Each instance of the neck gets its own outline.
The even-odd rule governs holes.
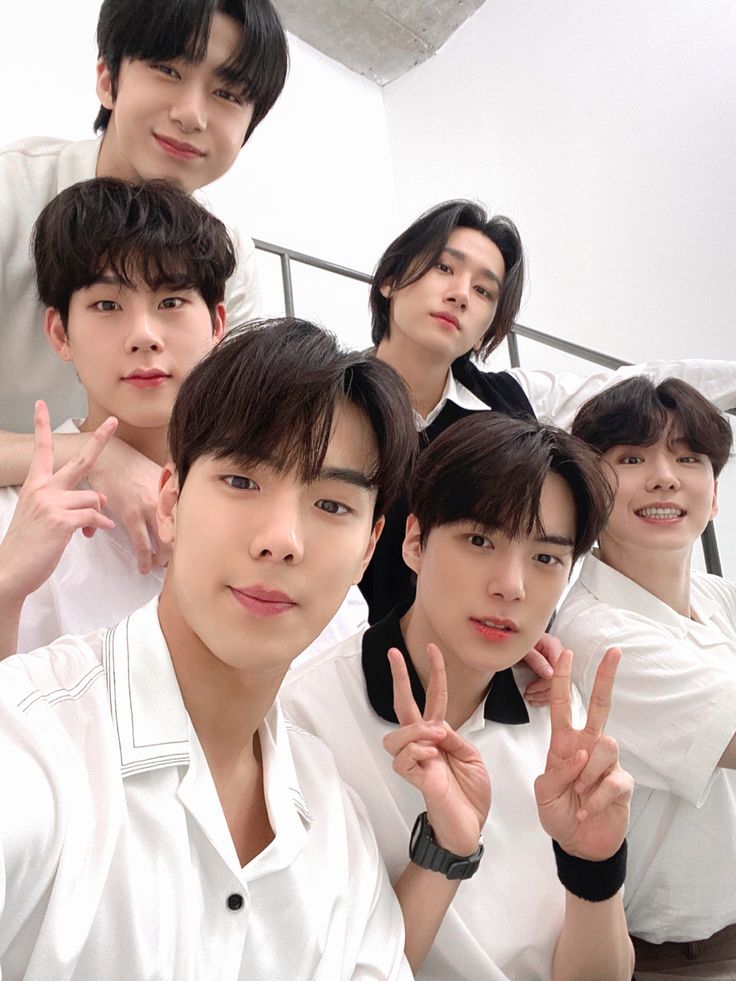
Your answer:
[[[676,550],[669,550],[638,548],[633,552],[603,532],[600,537],[599,553],[602,561],[638,584],[682,616],[691,617],[690,597],[690,582],[692,546]]]
[[[144,428],[131,426],[120,419],[114,436],[158,465],[163,466],[168,459],[167,426]],[[89,414],[79,426],[81,432],[92,432],[108,417],[105,413],[90,407]]]
[[[387,363],[401,375],[408,387],[414,408],[424,419],[437,404],[442,396],[446,384],[450,366],[402,336],[395,331],[396,336],[384,339],[379,343],[376,353],[377,358]]]
[[[121,160],[117,148],[117,137],[113,113],[103,136],[97,161],[95,172],[96,178],[112,177],[140,184],[141,177]]]
[[[217,784],[219,776],[254,765],[260,766],[258,755],[257,731],[274,701],[285,672],[281,669],[256,675],[224,663],[207,648],[183,617],[167,575],[159,603],[159,620],[172,660],[184,703]]]
[[[437,637],[420,604],[415,602],[401,620],[402,633],[412,662],[426,692],[430,673],[426,646],[430,643],[435,643],[443,654],[447,678],[448,698],[446,720],[453,729],[459,728],[476,710],[484,700],[493,677],[493,673],[476,672],[463,665]]]

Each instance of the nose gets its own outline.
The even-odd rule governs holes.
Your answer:
[[[445,297],[446,301],[457,306],[462,310],[466,309],[468,303],[469,293],[469,278],[462,272],[452,276],[446,290]]]
[[[299,503],[285,495],[275,495],[262,510],[257,527],[250,544],[250,553],[252,558],[264,561],[285,562],[289,564],[299,564],[304,556],[304,541]]]
[[[177,91],[177,96],[170,108],[169,114],[172,121],[177,124],[183,133],[192,133],[204,130],[207,124],[206,105],[206,94],[196,85],[181,85]]]
[[[126,352],[131,353],[142,351],[151,351],[158,352],[164,349],[163,340],[154,318],[148,313],[140,313],[132,318],[126,338]]]
[[[489,595],[509,602],[525,599],[525,591],[524,561],[521,555],[509,554],[494,556],[488,580],[487,590]]]
[[[646,481],[646,486],[647,490],[655,491],[664,489],[675,490],[679,488],[680,482],[675,469],[673,460],[669,454],[659,453],[652,459]]]

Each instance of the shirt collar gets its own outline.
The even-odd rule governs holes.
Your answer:
[[[58,193],[74,183],[95,177],[97,165],[102,139],[102,135],[94,139],[70,142],[60,153],[58,171]]]
[[[387,652],[390,647],[395,647],[401,651],[407,666],[412,693],[420,711],[424,711],[426,698],[424,689],[410,657],[401,631],[400,620],[411,604],[407,603],[394,608],[390,614],[367,630],[362,637],[362,665],[369,701],[374,711],[387,722],[399,724],[393,708],[393,684]],[[484,705],[484,718],[489,721],[513,725],[529,722],[529,716],[510,667],[494,674]]]
[[[417,430],[421,432],[432,424],[439,415],[449,400],[461,408],[471,411],[489,411],[490,405],[483,402],[453,376],[452,371],[448,371],[448,377],[441,398],[425,418],[414,410],[415,421]]]
[[[585,557],[580,572],[580,581],[600,602],[622,608],[663,624],[677,636],[684,637],[690,628],[692,621],[678,613],[643,587],[605,563],[599,558],[599,554],[597,550]],[[691,604],[699,619],[704,622],[710,619],[718,604],[710,597],[691,595]]]

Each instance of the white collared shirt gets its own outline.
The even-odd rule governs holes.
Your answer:
[[[688,359],[674,362],[656,361],[621,367],[615,371],[599,368],[587,376],[579,376],[570,372],[553,372],[512,368],[506,370],[520,385],[530,402],[539,421],[569,429],[579,408],[592,396],[622,380],[642,374],[648,376],[656,385],[668,377],[678,377],[688,382],[722,410],[736,408],[736,361],[696,359]],[[415,421],[418,431],[423,431],[436,419],[448,400],[469,411],[486,411],[492,407],[478,398],[448,372],[448,377],[440,400],[425,418],[414,410]]]
[[[505,723],[488,720],[482,704],[458,731],[479,749],[488,768],[493,786],[492,808],[483,832],[485,852],[476,876],[461,884],[417,978],[423,981],[549,981],[552,957],[564,921],[565,891],[557,878],[551,841],[540,825],[533,787],[534,779],[543,771],[550,738],[549,709],[526,706],[529,722]],[[397,879],[408,864],[407,840],[417,815],[426,808],[420,792],[394,773],[391,758],[382,745],[383,737],[396,726],[378,715],[368,698],[362,660],[362,634],[288,673],[280,695],[286,717],[316,735],[331,749],[343,778],[356,790],[365,803],[392,881]],[[386,663],[381,695],[390,703],[390,672]],[[577,723],[581,718],[581,706],[576,694],[573,709]],[[529,678],[521,666],[518,677]],[[376,677],[371,682],[375,700]],[[369,650],[371,658],[381,652]]]
[[[127,531],[118,521],[112,531],[98,530],[92,538],[86,538],[79,529],[72,536],[55,570],[42,586],[25,599],[20,619],[17,650],[23,652],[47,645],[65,634],[83,635],[100,627],[110,627],[161,592],[163,571],[154,567],[146,576],[139,572],[135,553]],[[0,541],[6,533],[17,504],[20,487],[0,488]],[[79,433],[78,424],[73,420],[67,420],[56,432]]]
[[[634,935],[651,942],[699,940],[736,921],[736,772],[716,766],[736,730],[736,586],[718,577],[692,573],[691,605],[700,622],[681,616],[642,587],[589,554],[555,621],[554,632],[574,651],[573,676],[584,697],[589,693],[599,661],[608,646],[620,646],[623,654],[617,674],[607,730],[619,743],[622,764],[636,779],[629,835],[629,856],[625,903],[629,929]]]
[[[274,841],[241,869],[204,754],[185,710],[153,601],[111,630],[61,639],[48,649],[9,658],[0,665],[0,973],[4,981],[318,981],[412,977],[403,955],[403,923],[364,810],[338,777],[332,756],[318,740],[287,723],[275,705],[260,727],[264,789]]]
[[[52,352],[44,335],[44,308],[38,297],[30,245],[32,228],[40,212],[58,193],[77,182],[94,178],[102,137],[77,142],[45,137],[30,137],[0,148],[0,428],[21,432],[32,432],[35,399],[42,398],[48,403],[53,425],[70,416],[85,416],[86,397],[71,364],[65,364]],[[231,327],[259,315],[261,300],[253,242],[235,229],[229,229],[237,254],[237,266],[226,286],[227,325]],[[202,191],[196,191],[193,197],[206,207],[210,206]]]

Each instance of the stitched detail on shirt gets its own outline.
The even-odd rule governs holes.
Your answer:
[[[80,678],[73,687],[56,689],[49,692],[41,692],[37,690],[31,693],[18,703],[18,708],[25,713],[39,701],[43,701],[52,706],[62,701],[78,699],[85,693],[98,677],[104,673],[101,665],[97,665]]]

